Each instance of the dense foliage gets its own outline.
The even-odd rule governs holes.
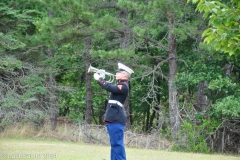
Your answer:
[[[54,121],[55,115],[72,118],[76,123],[82,122],[89,123],[86,118],[90,119],[92,124],[103,124],[102,119],[105,109],[105,104],[109,95],[98,86],[94,80],[88,79],[93,76],[87,72],[89,62],[94,67],[113,73],[117,68],[117,62],[121,62],[132,68],[135,72],[131,78],[130,100],[126,104],[129,116],[129,127],[136,132],[156,132],[178,142],[172,149],[199,152],[236,152],[239,142],[240,125],[239,121],[240,111],[240,102],[239,95],[240,91],[239,36],[239,2],[235,0],[229,1],[219,1],[191,0],[194,4],[188,3],[184,0],[104,0],[58,0],[54,1],[42,0],[1,0],[0,5],[0,121],[1,127],[20,121],[32,122],[36,125],[41,125],[43,120],[49,117]],[[229,151],[228,147],[236,147]],[[173,129],[175,124],[180,127]],[[203,12],[203,15],[196,11]],[[233,56],[228,56],[225,52]]]
[[[208,28],[203,32],[204,42],[211,45],[216,49],[214,50],[221,51],[227,53],[231,56],[231,55],[235,54],[239,55],[240,53],[239,41],[240,39],[239,27],[240,23],[240,2],[237,0],[231,0],[230,2],[226,2],[226,5],[225,3],[220,1],[202,0],[188,0],[188,2],[191,1],[198,4],[196,8],[196,10],[203,13],[204,18],[209,18],[209,28]]]

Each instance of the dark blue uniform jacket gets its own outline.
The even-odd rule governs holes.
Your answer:
[[[98,84],[104,89],[110,92],[111,92],[109,99],[110,100],[115,100],[121,103],[122,104],[124,104],[125,101],[127,96],[128,96],[129,88],[128,82],[127,80],[123,80],[119,81],[116,85],[113,85],[107,82],[102,78],[101,77],[98,81]],[[124,109],[124,106],[121,106],[115,103],[110,103],[108,102],[105,115],[104,116],[104,121],[107,122],[113,122],[125,124],[127,122],[127,118],[126,113]]]

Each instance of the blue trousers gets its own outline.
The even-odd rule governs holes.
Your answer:
[[[107,123],[106,125],[108,133],[110,138],[111,152],[111,160],[126,160],[126,156],[124,144],[124,129],[125,125],[124,124],[114,123]]]

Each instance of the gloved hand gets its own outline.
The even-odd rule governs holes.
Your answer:
[[[101,78],[105,79],[105,70],[100,70],[95,73],[94,74],[94,78],[95,80],[99,80],[99,78]]]
[[[93,75],[95,80],[99,80],[100,78],[100,74],[99,74],[96,72],[97,73],[93,73],[95,74]]]

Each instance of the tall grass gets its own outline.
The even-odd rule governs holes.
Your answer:
[[[83,142],[95,144],[105,145],[109,145],[109,138],[105,126],[99,125],[87,125],[83,124],[75,125],[64,124],[62,125],[58,125],[55,131],[51,131],[49,126],[47,125],[40,128],[36,128],[31,125],[20,125],[18,124],[16,125],[7,126],[4,130],[5,131],[0,133],[0,137],[11,138],[11,137],[32,138],[46,138],[69,141],[78,142]],[[129,131],[126,131],[124,138],[126,146],[134,148],[157,149],[163,150],[167,150],[172,147],[172,143],[162,137],[160,137],[158,133],[152,134],[140,134]]]
[[[0,140],[0,159],[5,160],[11,159],[26,160],[46,159],[51,160],[49,159],[55,160],[53,159],[60,160],[109,160],[109,154],[110,150],[109,146],[92,145],[84,143],[76,142],[70,142],[53,140],[39,139],[9,138],[5,138]],[[239,160],[240,157],[229,156],[223,155],[212,155],[189,153],[185,153],[162,151],[158,150],[130,148],[126,147],[127,160],[194,160]]]
[[[5,127],[4,131],[0,133],[0,160],[16,159],[21,160],[51,159],[64,160],[109,160],[110,149],[109,144],[108,135],[102,130],[97,131],[94,127],[86,131],[86,128],[78,126],[77,130],[71,126],[63,125],[57,127],[56,131],[51,131],[48,126],[38,129],[35,128],[30,125],[13,125]],[[212,155],[188,153],[170,152],[168,150],[169,143],[163,139],[163,144],[161,149],[148,149],[151,147],[151,143],[157,144],[159,142],[153,142],[155,136],[146,136],[140,135],[138,136],[134,134],[126,133],[126,151],[128,160],[202,160],[240,160],[240,157],[223,155]],[[106,142],[102,143],[91,143],[93,139],[98,142],[103,140],[102,136]],[[139,143],[138,140],[144,141],[144,143]]]
[[[13,124],[15,125],[10,125],[5,127],[3,132],[0,132],[0,138],[42,138],[59,140],[72,141],[76,141],[74,138],[74,136],[70,129],[71,127],[72,126],[62,125],[57,127],[55,131],[51,131],[50,126],[46,126],[39,128],[37,128],[32,125],[24,124],[25,125],[19,124]]]

